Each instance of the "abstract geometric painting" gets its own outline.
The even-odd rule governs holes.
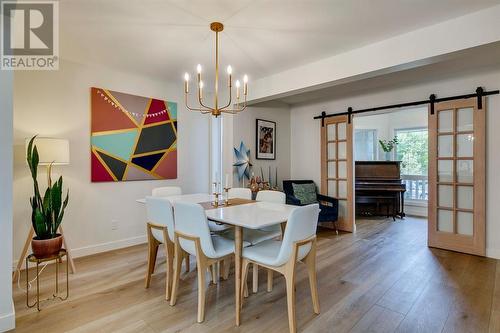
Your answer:
[[[101,88],[92,87],[91,93],[91,182],[104,182],[142,180],[171,179],[177,178],[177,103],[117,92]]]

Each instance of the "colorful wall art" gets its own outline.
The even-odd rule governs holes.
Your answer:
[[[92,87],[91,93],[91,182],[104,182],[142,180],[171,179],[177,178],[177,103],[117,92],[101,88]]]

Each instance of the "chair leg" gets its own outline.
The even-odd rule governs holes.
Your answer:
[[[230,269],[230,265],[231,263],[230,259],[226,259],[224,264],[223,275],[223,280],[227,280],[229,276]]]
[[[254,263],[253,265],[253,269],[252,290],[253,293],[257,293],[258,291],[258,271],[259,267],[258,265]]]
[[[149,288],[152,274],[154,273],[155,266],[157,255],[158,248],[159,244],[155,239],[148,241],[148,266],[146,276],[145,284],[145,288]]]
[[[185,265],[185,271],[187,274],[190,270],[190,260],[189,253],[185,252],[183,254]]]
[[[172,288],[173,274],[173,270],[174,250],[174,246],[175,245],[170,242],[169,242],[164,245],[165,246],[166,264],[167,262],[166,273],[166,286],[165,299],[169,301],[171,293]]]
[[[219,263],[214,263],[211,267],[211,276],[212,282],[213,284],[217,284],[217,274],[218,268],[217,270],[218,264]]]
[[[267,292],[271,292],[273,288],[273,271],[269,269],[267,271]]]
[[[294,270],[288,270],[285,274],[286,285],[287,299],[288,316],[289,324],[289,329],[291,333],[296,333],[296,328],[295,305],[295,285],[294,287],[295,274]]]
[[[173,282],[170,300],[170,305],[173,306],[176,304],[176,300],[177,296],[179,282],[181,269],[182,265],[182,251],[179,244],[177,243],[175,244],[174,263],[174,271]]]
[[[241,298],[241,307],[243,304],[243,300],[245,296],[245,290],[247,290],[247,279],[250,262],[246,259],[243,259],[242,262],[242,267],[241,292],[242,297]],[[247,292],[246,292],[247,294],[249,293]]]
[[[313,304],[314,313],[319,314],[320,312],[320,307],[318,294],[317,289],[316,263],[316,251],[314,245],[308,256],[304,260],[304,262],[307,266],[309,278],[311,295]]]
[[[198,316],[197,320],[199,324],[200,323],[204,321],[205,311],[205,300],[206,290],[205,292],[206,286],[205,287],[206,281],[206,274],[204,265],[199,260],[197,261],[198,265],[197,269],[198,273]]]

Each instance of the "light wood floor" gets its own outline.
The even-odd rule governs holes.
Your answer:
[[[329,230],[319,232],[317,264],[321,314],[313,315],[306,270],[301,264],[297,280],[297,322],[299,331],[314,332],[500,332],[500,261],[429,248],[426,245],[426,220],[408,218],[403,221],[375,220],[358,220],[358,233],[337,236]],[[143,289],[147,255],[146,246],[142,245],[76,260],[78,273],[70,276],[70,299],[64,302],[45,302],[41,312],[26,308],[24,294],[14,286],[17,331],[22,332],[193,332],[288,332],[284,279],[275,275],[273,292],[267,294],[265,272],[261,269],[259,291],[246,299],[242,312],[242,324],[238,329],[234,325],[234,275],[228,281],[208,286],[206,319],[203,324],[196,324],[196,272],[184,275],[181,281],[177,305],[171,308],[164,299],[164,257],[158,257],[158,269],[153,277],[151,289]],[[53,280],[50,266],[43,274],[43,287],[50,287]]]

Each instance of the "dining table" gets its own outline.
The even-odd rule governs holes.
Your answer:
[[[240,314],[242,303],[241,283],[242,273],[243,229],[259,229],[287,222],[291,212],[298,207],[292,205],[234,198],[228,200],[227,206],[224,200],[220,201],[217,206],[213,205],[215,196],[207,193],[197,193],[195,194],[178,195],[166,197],[174,206],[177,201],[197,203],[204,207],[207,219],[217,223],[230,225],[234,227],[235,257],[235,316],[236,326],[240,325],[241,320]],[[147,199],[136,199],[138,203],[145,204]]]

